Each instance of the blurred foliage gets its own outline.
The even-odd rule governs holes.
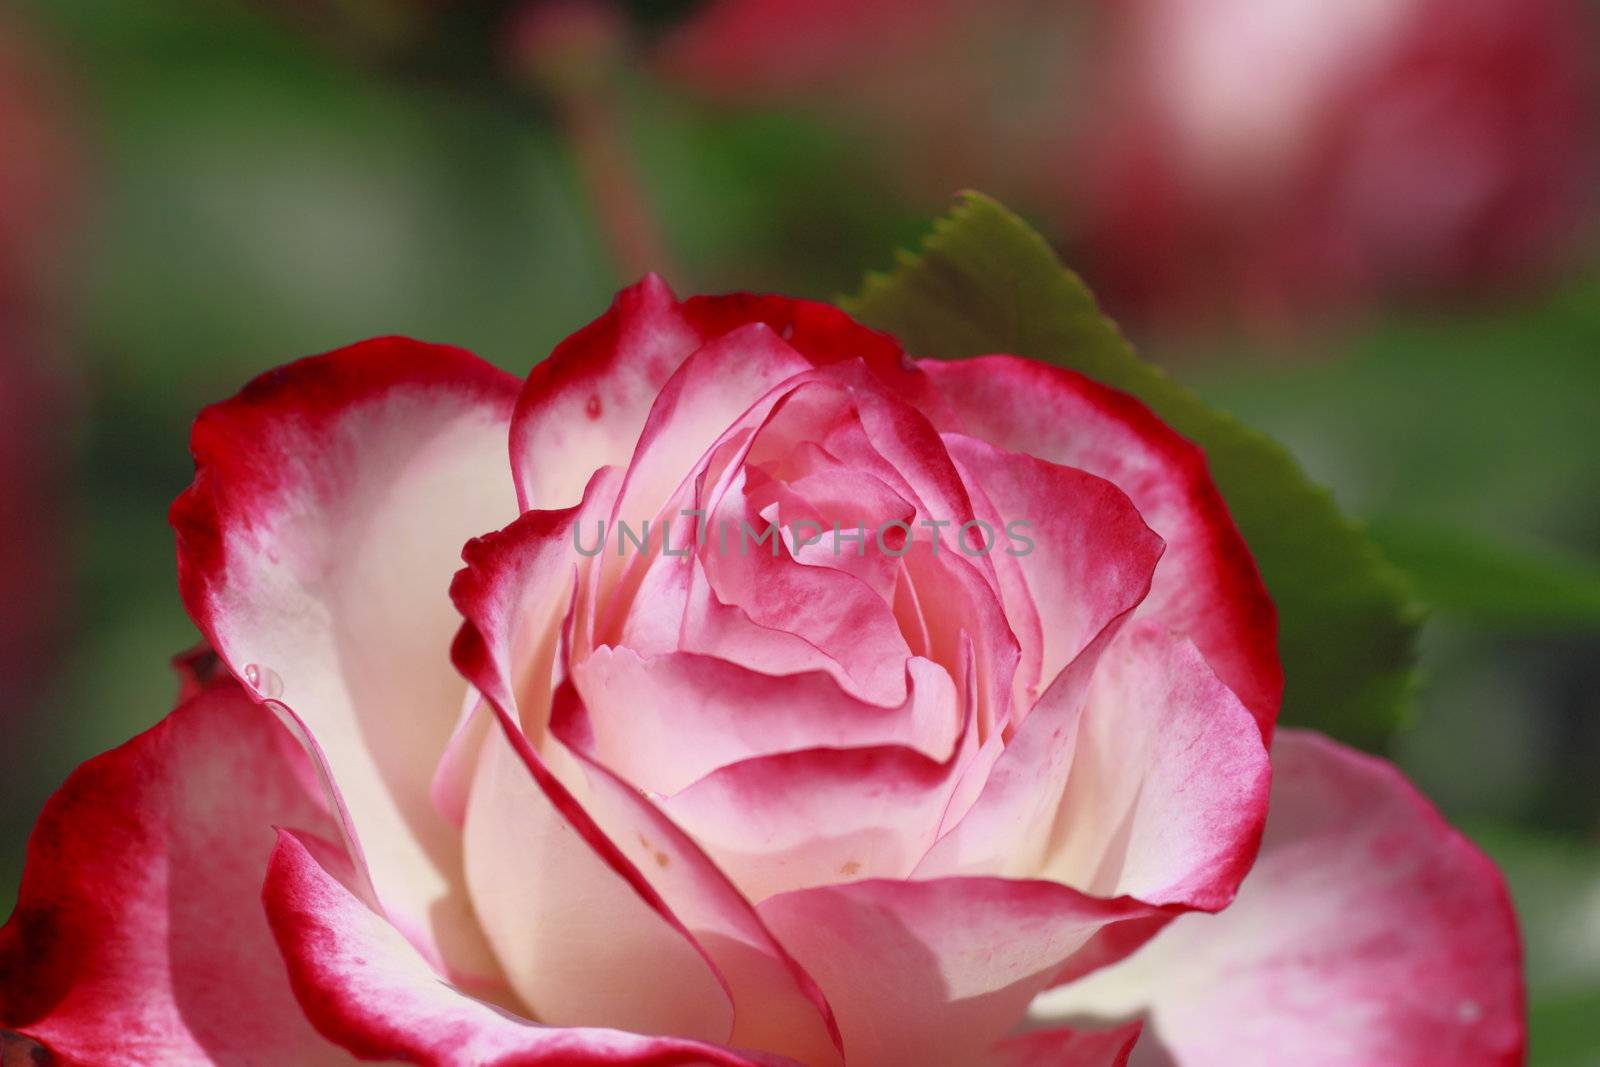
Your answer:
[[[1392,559],[1413,578],[1425,603],[1457,620],[1491,629],[1517,629],[1551,627],[1590,627],[1600,625],[1600,567],[1583,560],[1547,551],[1525,550],[1455,530],[1390,520],[1369,531]]]
[[[38,712],[8,727],[7,751],[29,753],[8,771],[0,818],[0,913],[8,910],[24,837],[44,798],[76,763],[158,720],[176,692],[166,661],[196,638],[178,603],[165,507],[189,480],[186,429],[195,412],[271,365],[370,335],[398,332],[463,345],[519,373],[604,307],[620,284],[549,106],[514,92],[484,62],[496,4],[471,3],[469,22],[433,40],[431,56],[367,65],[260,4],[231,0],[25,0],[78,86],[95,196],[72,317],[83,397],[75,453],[75,637]],[[1382,314],[1293,354],[1132,334],[1137,346],[1207,402],[1274,437],[1410,570],[1435,617],[1423,636],[1418,707],[1391,750],[1429,795],[1471,828],[1508,873],[1527,930],[1535,1064],[1598,1064],[1594,1019],[1600,1016],[1600,697],[1600,640],[1594,586],[1600,553],[1600,273],[1517,303]],[[710,113],[637,73],[624,87],[627,127],[679,271],[668,275],[680,291],[742,287],[826,298],[854,287],[862,269],[916,239],[922,225],[845,134],[793,113]],[[685,4],[657,0],[649,30],[666,26]],[[1322,697],[1331,708],[1346,689],[1336,678]],[[1396,630],[1368,635],[1386,647]]]
[[[1398,723],[1410,680],[1413,642],[1420,619],[1404,579],[1335,507],[1329,492],[1308,482],[1294,461],[1279,445],[1213,409],[1153,365],[1141,361],[1077,276],[1064,269],[1041,237],[992,200],[970,193],[954,213],[941,220],[916,254],[904,254],[894,272],[875,276],[846,306],[868,323],[898,335],[913,353],[951,359],[1002,351],[1054,362],[1139,397],[1169,424],[1205,448],[1210,469],[1254,555],[1279,612],[1279,642],[1286,680],[1281,722],[1314,728],[1367,749],[1381,748]]]

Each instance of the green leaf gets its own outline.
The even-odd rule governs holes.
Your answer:
[[[1414,579],[1420,599],[1435,613],[1485,629],[1506,630],[1593,628],[1600,625],[1600,567],[1591,562],[1505,544],[1480,534],[1413,521],[1374,519],[1371,535],[1387,554]]]
[[[902,252],[893,271],[870,276],[860,294],[841,303],[868,325],[893,333],[916,355],[952,359],[1002,351],[1066,366],[1139,398],[1171,425],[1205,449],[1212,472],[1257,560],[1280,614],[1280,648],[1287,676],[1283,723],[1311,727],[1370,750],[1382,747],[1400,720],[1410,687],[1416,632],[1422,618],[1403,575],[1385,560],[1357,525],[1339,513],[1328,491],[1310,482],[1283,447],[1207,405],[1156,367],[1140,360],[1116,326],[1103,316],[1082,280],[1063,267],[1043,239],[999,203],[969,193],[949,216],[939,221],[918,254]]]

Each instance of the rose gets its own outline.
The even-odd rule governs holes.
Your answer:
[[[161,726],[80,768],[40,817],[16,913],[0,935],[1,1021],[77,1063],[324,1062],[356,1057],[429,1063],[1103,1064],[1167,1054],[1182,1062],[1505,1063],[1522,1053],[1517,937],[1498,874],[1390,769],[1311,735],[1279,733],[1268,820],[1268,756],[1280,687],[1272,607],[1198,453],[1135,401],[1073,374],[1007,356],[920,363],[831,307],[770,297],[675,298],[649,278],[517,382],[460,351],[389,338],[274,370],[196,423],[196,482],[174,507],[183,597],[210,645],[184,661],[185,701]],[[837,553],[818,543],[741,554],[697,533],[721,520],[907,525],[906,539]],[[1030,520],[1033,552],[937,553],[924,519]],[[579,553],[573,528],[620,517],[661,521],[688,554],[622,552]]]

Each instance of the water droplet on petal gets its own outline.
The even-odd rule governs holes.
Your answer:
[[[602,410],[602,405],[601,400],[598,394],[593,394],[588,399],[585,410],[589,418],[594,419],[598,419]]]
[[[1458,1003],[1456,1013],[1458,1020],[1464,1024],[1470,1024],[1478,1021],[1482,1015],[1482,1008],[1475,1000],[1465,999]]]
[[[258,694],[267,699],[277,699],[283,695],[283,682],[279,675],[272,669],[249,663],[244,670],[245,680]]]

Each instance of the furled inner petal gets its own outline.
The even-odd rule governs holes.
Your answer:
[[[1235,692],[1269,736],[1282,695],[1282,670],[1278,659],[1276,615],[1251,556],[1207,470],[1203,453],[1134,399],[1067,370],[1010,355],[955,361],[920,361],[917,366],[938,386],[944,402],[954,409],[954,419],[946,423],[934,409],[925,409],[942,429],[965,433],[997,447],[1091,473],[1112,482],[1130,497],[1146,523],[1168,544],[1140,613],[1190,638],[1227,687]]]
[[[904,705],[886,708],[865,703],[845,693],[828,673],[812,672],[782,676],[765,674],[716,657],[680,652],[643,656],[629,648],[602,647],[572,668],[575,686],[582,699],[582,735],[556,728],[572,744],[581,736],[597,759],[639,787],[661,795],[673,795],[718,768],[747,759],[817,747],[856,748],[887,744],[899,745],[939,762],[950,757],[962,722],[954,685],[941,666],[917,657],[907,661],[912,681]]]

